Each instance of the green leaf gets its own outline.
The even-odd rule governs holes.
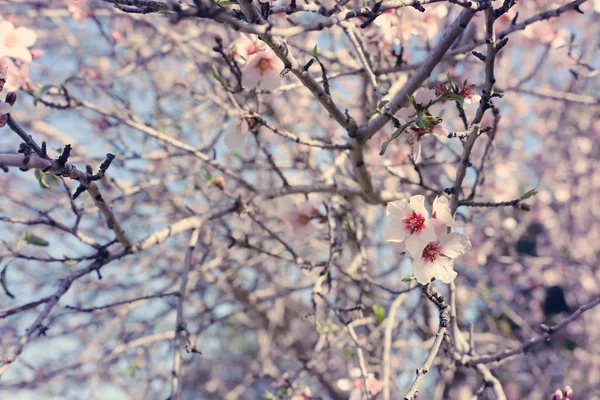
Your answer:
[[[15,298],[15,297],[9,290],[7,286],[6,277],[6,273],[8,265],[6,265],[3,269],[0,274],[0,283],[7,296],[8,296],[11,298]]]
[[[49,188],[57,183],[58,183],[58,179],[55,175],[51,174],[46,174],[37,168],[35,171],[35,177],[37,178],[41,188],[45,189]]]
[[[23,239],[29,244],[35,245],[36,246],[47,247],[49,244],[49,242],[40,237],[35,235],[30,232],[25,232],[23,235]]]
[[[456,87],[453,80],[452,79],[450,75],[450,73],[447,74],[448,82],[448,83],[453,92],[456,92]]]
[[[462,107],[464,107],[464,98],[461,96],[455,93],[449,92],[445,92],[433,102],[432,101],[432,105],[439,102],[451,100],[451,101],[455,101]]]
[[[37,106],[37,104],[42,96],[50,90],[50,89],[55,88],[55,86],[51,84],[48,84],[43,86],[36,91],[34,95],[34,106]]]
[[[385,317],[385,308],[378,304],[376,304],[372,306],[372,307],[377,325],[379,325],[384,321]]]
[[[13,252],[12,248],[9,243],[4,240],[2,240],[2,242],[6,249],[10,251],[11,253]]]
[[[219,82],[223,87],[227,87],[226,86],[223,81],[221,77],[219,77],[214,71],[213,73],[213,78]]]
[[[415,121],[413,119],[405,124],[399,127],[392,135],[389,140],[385,141],[382,145],[382,148],[379,154],[380,156],[384,155],[387,149],[387,148],[391,142],[399,137],[405,129]]]
[[[314,48],[313,47],[312,56],[318,61],[320,61],[318,55],[318,49],[316,44]]]
[[[414,279],[413,278],[412,276],[406,276],[408,277],[404,277],[402,280],[402,282],[410,282]]]
[[[263,398],[266,400],[277,400],[276,396],[271,393],[272,392],[266,391],[265,392],[263,395]]]
[[[278,397],[290,397],[291,395],[291,393],[289,389],[285,388],[279,390],[276,395]]]
[[[525,200],[538,194],[538,191],[535,189],[531,189],[520,197],[520,200]]]
[[[416,101],[413,96],[412,96],[408,94],[407,93],[407,97],[409,102],[416,111],[418,111],[418,107]]]

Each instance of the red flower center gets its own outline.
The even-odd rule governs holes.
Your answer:
[[[272,63],[270,59],[268,58],[261,58],[258,63],[258,69],[260,70],[261,74],[268,70],[272,69]]]
[[[422,258],[430,262],[434,262],[438,260],[438,259],[441,254],[442,249],[438,242],[430,242],[424,249],[422,253]]]
[[[298,216],[297,221],[300,226],[305,226],[309,224],[311,220],[311,217],[307,215],[303,214],[302,214]]]
[[[420,232],[421,230],[425,228],[425,218],[422,214],[413,212],[404,219],[405,229],[409,231],[412,234]]]

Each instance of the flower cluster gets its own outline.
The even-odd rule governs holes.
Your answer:
[[[233,42],[230,48],[229,57],[243,66],[242,73],[242,85],[247,89],[254,89],[258,87],[268,91],[272,91],[279,87],[281,83],[280,73],[284,68],[284,64],[268,46],[258,40],[245,36]]]
[[[447,228],[456,227],[446,196],[434,199],[431,219],[425,206],[425,198],[421,195],[416,195],[411,197],[409,202],[403,200],[392,202],[387,205],[386,213],[391,220],[384,233],[384,240],[401,244],[402,248],[413,258],[413,273],[420,284],[429,284],[433,278],[449,284],[456,278],[457,274],[453,268],[453,260],[471,248],[471,242],[467,236],[458,232],[447,233]]]

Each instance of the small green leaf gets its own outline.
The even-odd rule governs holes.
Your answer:
[[[379,154],[380,156],[384,155],[387,149],[387,148],[391,142],[399,137],[405,129],[415,121],[413,119],[405,124],[399,127],[392,135],[389,140],[385,141],[382,145],[382,148]]]
[[[50,188],[54,184],[58,183],[58,179],[55,175],[51,174],[46,174],[37,168],[35,171],[35,177],[37,178],[41,188],[46,189]]]
[[[266,400],[277,400],[276,396],[271,393],[272,392],[266,391],[265,392],[263,395],[263,398]]]
[[[15,298],[15,297],[9,290],[7,286],[6,277],[6,273],[8,265],[6,265],[2,270],[0,274],[0,283],[7,296],[9,296],[11,298]]]
[[[48,84],[43,86],[36,91],[34,95],[34,106],[37,106],[37,104],[42,96],[50,90],[50,89],[55,88],[55,86],[51,84]]]
[[[448,82],[448,83],[453,92],[456,92],[456,87],[453,80],[452,79],[450,75],[450,73],[447,74]]]
[[[416,111],[418,111],[418,107],[416,101],[414,97],[408,94],[407,93],[407,97],[409,102]]]
[[[289,389],[285,388],[279,390],[276,395],[278,397],[290,397],[291,395],[291,393]]]
[[[406,276],[408,277],[404,277],[402,280],[402,282],[410,282],[414,279],[413,278],[412,276]]]
[[[520,197],[520,200],[525,200],[538,194],[538,191],[535,189],[531,189]]]
[[[213,73],[213,78],[219,82],[223,87],[227,87],[226,86],[223,81],[221,77],[219,77],[214,71]]]
[[[372,307],[377,325],[379,325],[384,321],[385,317],[385,308],[378,304],[376,304],[372,306]]]
[[[440,102],[446,101],[450,100],[455,101],[462,107],[464,107],[464,98],[461,96],[455,93],[451,92],[445,92],[433,102],[431,103],[434,104]]]
[[[12,248],[9,243],[4,240],[2,240],[2,242],[6,249],[10,251],[11,253],[13,252]]]
[[[318,55],[318,49],[316,44],[314,48],[313,47],[312,56],[318,61],[320,61]]]
[[[49,242],[40,237],[35,235],[30,232],[25,232],[23,235],[23,239],[29,244],[35,245],[36,246],[47,247],[49,244]]]

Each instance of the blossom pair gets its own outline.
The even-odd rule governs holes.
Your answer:
[[[456,227],[448,202],[447,197],[436,197],[433,203],[431,219],[425,205],[425,198],[421,195],[414,195],[408,202],[404,200],[392,202],[387,205],[386,213],[391,220],[384,233],[384,240],[401,244],[402,248],[413,258],[413,273],[420,284],[427,284],[434,278],[445,283],[451,283],[457,275],[453,268],[453,260],[471,248],[470,239],[465,235],[457,232],[447,233],[448,228]]]

